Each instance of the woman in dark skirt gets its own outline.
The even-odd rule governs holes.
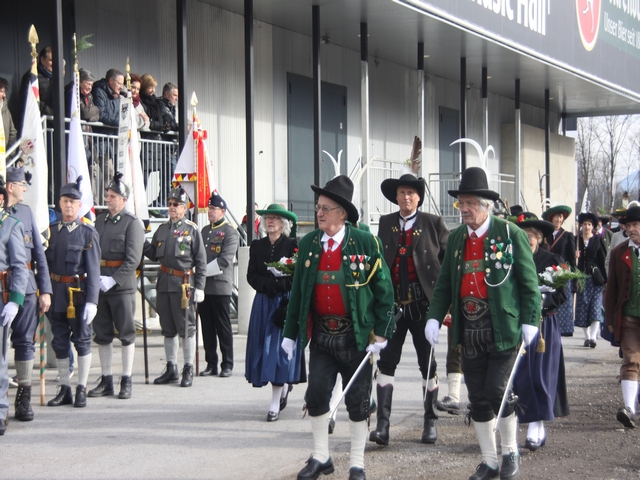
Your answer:
[[[564,230],[562,227],[564,221],[570,216],[572,210],[569,206],[559,205],[550,208],[542,214],[542,219],[552,223],[554,227],[553,233],[545,237],[545,239],[550,248],[550,251],[560,256],[563,260],[563,262],[575,269],[576,265],[576,239],[572,232]],[[560,330],[562,336],[573,336],[574,326],[574,290],[572,285],[567,285],[567,300],[557,309],[556,314]]]
[[[581,213],[578,218],[582,231],[579,237],[578,269],[590,277],[586,280],[584,291],[578,293],[576,299],[576,305],[575,326],[583,328],[585,337],[583,346],[595,348],[597,336],[604,321],[602,303],[604,284],[597,285],[597,274],[593,273],[596,266],[606,284],[607,273],[605,269],[606,248],[602,239],[593,233],[599,219],[592,213]]]
[[[267,417],[268,422],[278,421],[280,410],[286,407],[288,394],[292,388],[292,384],[307,380],[303,360],[298,338],[293,360],[289,361],[286,352],[280,348],[282,340],[282,328],[291,288],[292,276],[284,276],[273,267],[267,268],[266,263],[277,262],[283,258],[292,258],[297,250],[297,241],[289,236],[292,226],[297,220],[297,216],[278,204],[272,204],[265,210],[257,210],[267,228],[267,237],[254,241],[251,246],[247,277],[248,283],[257,291],[252,308],[247,340],[245,378],[256,388],[272,383],[272,398]],[[280,318],[282,323],[276,324]]]
[[[527,348],[527,353],[522,360],[514,380],[514,391],[518,397],[519,406],[517,410],[519,423],[529,423],[525,446],[528,450],[534,451],[545,445],[547,436],[544,427],[544,421],[551,421],[556,417],[569,415],[569,408],[567,398],[563,352],[560,331],[556,311],[566,300],[566,291],[563,287],[551,292],[542,293],[542,318],[538,335]],[[538,220],[534,214],[525,211],[523,221],[517,223],[528,235],[537,273],[542,273],[548,267],[565,263],[561,257],[539,247],[545,237],[551,234],[554,228],[550,222]]]

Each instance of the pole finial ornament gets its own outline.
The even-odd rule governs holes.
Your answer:
[[[36,46],[39,42],[38,35],[34,25],[31,25],[29,32],[28,40],[31,45],[31,49],[32,65],[31,72],[35,75],[37,75],[37,67],[38,55]]]

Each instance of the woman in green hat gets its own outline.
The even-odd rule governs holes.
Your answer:
[[[265,210],[256,210],[257,214],[262,216],[262,224],[266,226],[267,236],[252,243],[247,274],[248,283],[257,291],[252,308],[247,340],[245,378],[255,387],[262,387],[272,383],[272,398],[267,417],[268,422],[278,421],[280,410],[286,407],[288,394],[294,384],[306,381],[306,375],[299,337],[293,359],[288,360],[287,353],[279,347],[282,341],[282,330],[292,283],[292,275],[286,275],[276,268],[267,266],[268,263],[279,262],[283,265],[292,262],[297,251],[297,241],[289,236],[297,220],[297,216],[279,204],[272,204]]]
[[[560,256],[572,269],[576,269],[576,239],[572,232],[564,230],[562,226],[564,222],[571,214],[572,210],[569,206],[563,205],[558,205],[550,208],[542,214],[542,219],[552,223],[554,227],[553,233],[545,237],[546,242],[550,247],[551,252]],[[573,336],[574,326],[574,295],[575,291],[571,286],[567,286],[567,299],[557,310],[557,316],[560,332],[562,336]]]

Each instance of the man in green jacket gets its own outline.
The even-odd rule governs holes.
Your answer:
[[[437,343],[439,328],[450,308],[452,319],[450,332],[453,336],[453,345],[462,345],[462,367],[468,391],[472,418],[482,453],[482,462],[469,480],[482,480],[492,478],[511,479],[519,476],[520,460],[517,444],[517,424],[513,405],[507,405],[499,422],[502,452],[502,468],[499,469],[494,427],[508,379],[517,357],[517,346],[521,339],[527,346],[538,332],[541,299],[538,287],[538,279],[527,235],[515,225],[490,214],[499,193],[489,190],[485,171],[474,166],[463,171],[459,189],[447,192],[456,198],[464,225],[450,233],[443,262],[432,299],[425,331],[426,338],[433,345]]]
[[[312,426],[314,442],[314,450],[306,465],[298,474],[298,479],[314,479],[335,471],[328,449],[328,425],[331,394],[339,372],[345,387],[369,352],[378,353],[385,347],[394,329],[394,296],[389,270],[381,254],[379,239],[370,233],[354,227],[358,220],[358,209],[351,203],[353,184],[348,177],[341,175],[329,181],[325,187],[310,186],[318,196],[316,207],[319,228],[301,239],[283,336],[282,347],[292,359],[297,339],[300,334],[302,349],[310,340],[309,381],[305,399]],[[365,480],[364,463],[364,450],[367,437],[372,373],[372,361],[368,361],[344,396],[349,416],[351,443],[349,480]]]

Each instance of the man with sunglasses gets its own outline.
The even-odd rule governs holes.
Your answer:
[[[21,421],[31,421],[34,417],[34,413],[31,407],[31,386],[35,347],[34,338],[40,316],[50,309],[52,289],[43,244],[30,207],[22,203],[27,186],[27,179],[23,168],[8,167],[6,175],[7,180],[6,191],[5,211],[22,222],[24,229],[24,244],[27,257],[26,264],[29,270],[29,279],[23,304],[12,324],[11,341],[14,347],[14,358],[18,379],[18,388],[15,401],[15,417]],[[36,297],[36,290],[40,290],[40,296]]]
[[[189,197],[182,187],[171,189],[168,199],[169,221],[159,226],[153,236],[151,243],[145,241],[144,254],[151,260],[160,262],[157,284],[157,310],[159,314],[167,362],[165,370],[162,375],[154,380],[154,384],[178,383],[179,378],[177,363],[178,335],[183,338],[184,366],[182,372],[181,387],[191,387],[193,379],[193,362],[195,354],[195,303],[203,302],[206,277],[206,255],[201,234],[196,224],[184,218],[188,207]]]

